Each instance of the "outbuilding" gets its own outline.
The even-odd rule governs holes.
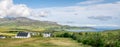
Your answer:
[[[49,32],[45,32],[41,35],[43,35],[43,37],[51,37],[52,35],[53,34]]]

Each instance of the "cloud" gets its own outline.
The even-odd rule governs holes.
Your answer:
[[[99,26],[104,27],[102,26],[109,27],[119,27],[119,25],[113,24],[101,24],[103,25],[97,24],[87,24],[85,25],[79,25],[82,26],[93,27],[99,27],[97,26],[101,27]]]
[[[120,18],[120,13],[119,15],[120,9],[119,10],[120,6],[120,3],[114,2],[113,3],[109,3],[99,4],[94,5],[82,6],[74,6],[60,7],[45,8],[41,8],[40,10],[46,10],[51,13],[48,13],[48,15],[51,15],[46,18],[42,18],[39,20],[46,20],[53,21],[57,22],[61,24],[75,25],[79,26],[80,25],[88,25],[86,24],[99,25],[97,26],[105,24],[105,25],[109,24],[108,25],[110,24],[113,25],[111,24],[115,25],[119,25],[120,24],[119,20],[120,20],[119,16]],[[74,24],[72,23],[68,23],[68,21],[74,22]],[[39,10],[38,8],[37,10]]]
[[[0,0],[0,15],[1,17],[8,16],[12,16],[16,17],[23,16],[29,16],[31,12],[30,8],[29,8],[24,4],[15,5],[13,4],[13,0]]]
[[[105,0],[89,0],[85,1],[77,3],[78,4],[87,5],[100,3],[104,1]]]
[[[51,13],[45,10],[33,9],[32,10],[32,16],[40,17],[44,17],[48,16],[48,13]]]
[[[92,19],[98,20],[105,21],[113,19],[113,17],[109,16],[91,16],[87,18]]]
[[[46,13],[42,11],[36,12],[33,11],[33,9],[29,8],[24,4],[16,4],[18,5],[14,4],[13,5],[13,0],[0,0],[0,16],[1,18],[7,16],[11,17],[9,16],[14,17],[23,17],[36,16],[45,16],[46,14]]]
[[[95,5],[80,6],[81,5],[77,6],[73,6],[59,7],[51,7],[47,8],[33,9],[29,8],[24,4],[13,4],[13,0],[0,0],[0,17],[10,16],[19,17],[27,17],[39,20],[44,20],[57,22],[61,24],[80,26],[84,26],[82,25],[89,26],[100,26],[104,25],[111,26],[109,25],[113,26],[120,25],[120,13],[119,15],[120,11],[120,1],[115,2],[111,3],[97,4],[95,4],[101,2],[104,0],[90,0],[83,2],[79,3],[82,4],[80,3],[85,4],[93,4]],[[46,17],[43,16],[48,16]]]

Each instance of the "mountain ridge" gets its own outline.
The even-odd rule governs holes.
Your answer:
[[[3,17],[5,18],[0,18],[0,29],[1,27],[4,28],[8,28],[6,30],[10,31],[8,30],[10,29],[11,30],[15,29],[13,30],[22,30],[20,29],[29,30],[35,30],[39,31],[44,29],[45,30],[50,30],[48,31],[53,30],[60,30],[73,29],[92,29],[94,28],[86,27],[80,27],[65,25],[61,25],[55,22],[47,21],[41,21],[28,18],[24,17],[9,17],[11,18],[7,17]]]
[[[34,25],[42,25],[40,24],[45,25],[52,25],[61,26],[55,22],[46,21],[42,21],[30,19],[25,17],[17,17],[15,18],[0,18],[0,25],[3,25],[7,23],[8,26],[9,24],[13,23],[17,25],[25,26],[25,25],[29,26]]]

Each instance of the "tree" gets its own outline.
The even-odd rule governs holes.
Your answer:
[[[63,34],[63,37],[71,37],[71,34],[70,34],[66,32],[66,33]]]

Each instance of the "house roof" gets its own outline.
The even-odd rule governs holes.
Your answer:
[[[49,32],[44,32],[44,34],[52,34]]]
[[[5,37],[2,35],[0,35],[0,37]]]
[[[20,32],[16,35],[19,36],[27,36],[28,34],[28,32]]]

